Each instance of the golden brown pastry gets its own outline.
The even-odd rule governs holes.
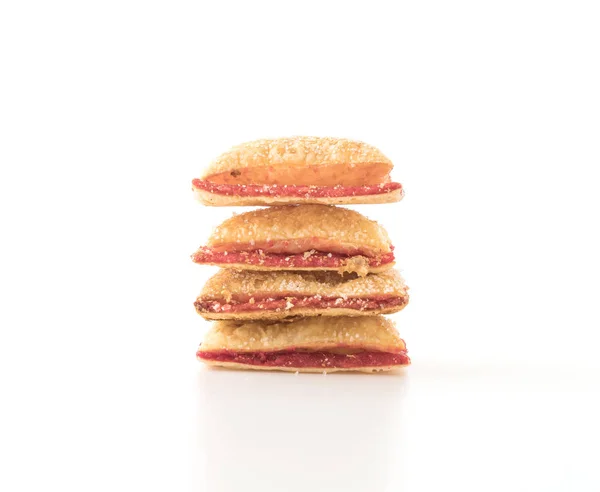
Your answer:
[[[398,271],[392,270],[360,277],[355,274],[346,274],[342,276],[334,272],[299,272],[283,271],[265,272],[224,269],[209,279],[195,303],[196,311],[206,319],[281,319],[296,316],[367,316],[394,313],[404,308],[408,302],[408,289]]]
[[[356,272],[362,275],[372,272],[381,272],[394,266],[393,247],[385,230],[377,223],[354,211],[339,207],[323,205],[306,204],[293,206],[280,206],[261,209],[234,216],[216,228],[205,247],[201,247],[192,257],[195,263],[215,265],[225,268],[265,270],[332,270],[340,272]]]
[[[351,204],[397,202],[403,197],[403,190],[400,183],[391,182],[389,174],[393,166],[390,160],[376,148],[365,143],[346,139],[314,137],[290,137],[249,142],[236,146],[213,161],[201,178],[192,180],[193,190],[197,198],[206,205],[220,206],[261,205],[274,205],[300,203]]]
[[[389,370],[411,364],[404,344],[391,321],[381,316],[373,316],[361,318],[344,317],[328,318],[316,317],[302,318],[286,323],[218,321],[214,323],[197,352],[197,358],[206,364],[241,369],[254,369],[302,372],[320,372],[353,371],[372,372]]]

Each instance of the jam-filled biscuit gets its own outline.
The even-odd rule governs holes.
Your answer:
[[[233,216],[215,229],[206,246],[200,248],[191,256],[195,263],[215,265],[225,268],[262,270],[331,270],[341,272],[356,272],[361,275],[387,270],[394,265],[393,247],[385,230],[377,223],[352,210],[332,206],[311,204],[307,205],[269,207]]]
[[[220,206],[267,205],[306,203],[341,204],[361,204],[397,202],[404,196],[401,183],[392,182],[389,174],[393,167],[392,162],[376,148],[365,143],[346,139],[315,137],[291,137],[287,138],[259,140],[238,145],[220,156],[210,164],[201,177],[192,181],[192,187],[197,199],[206,205]]]
[[[261,319],[280,319],[298,316],[369,316],[377,314],[389,314],[399,311],[405,307],[409,300],[408,289],[398,271],[392,270],[360,277],[355,274],[340,275],[334,272],[300,272],[282,271],[266,272],[223,269],[209,280],[195,303],[196,311],[206,319],[234,319],[238,320]]]
[[[264,321],[241,322],[229,321],[216,321],[197,350],[197,358],[205,364],[241,369],[277,370],[299,372],[324,372],[347,371],[375,372],[395,369],[410,364],[405,344],[391,321],[381,316],[361,317],[348,317],[325,318],[321,317],[309,317],[286,323],[276,323]]]

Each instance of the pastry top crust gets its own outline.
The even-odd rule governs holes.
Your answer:
[[[376,222],[368,219],[359,213],[345,208],[315,204],[305,204],[301,205],[277,206],[252,211],[233,216],[217,227],[209,238],[208,247],[216,247],[222,244],[264,242],[297,239],[322,239],[359,248],[367,248],[377,254],[383,254],[391,251],[391,242],[384,228]]]
[[[310,349],[315,350],[345,348],[382,351],[397,353],[407,350],[405,344],[400,337],[392,321],[382,316],[357,318],[349,317],[335,317],[331,318],[317,317],[301,318],[292,322],[270,323],[262,321],[248,322],[216,321],[200,346],[200,350],[206,351],[264,352],[291,349]]]
[[[391,171],[392,163],[380,150],[363,142],[339,138],[323,137],[297,136],[287,138],[265,139],[247,142],[234,147],[211,162],[202,176],[202,180],[216,174],[252,167],[309,166],[324,166],[332,164],[347,164],[353,167],[365,163],[377,163],[388,164]]]
[[[341,275],[334,271],[309,271],[305,272],[287,271],[258,271],[223,269],[208,280],[203,289],[199,299],[206,300],[220,300],[225,299],[228,303],[234,295],[253,296],[259,296],[265,293],[271,295],[280,293],[284,295],[319,296],[334,298],[361,297],[366,298],[385,295],[403,297],[407,295],[407,287],[398,271],[392,269],[376,274],[360,277],[355,274],[349,274]]]

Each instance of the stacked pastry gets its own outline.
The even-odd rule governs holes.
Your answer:
[[[195,304],[198,314],[214,323],[197,351],[197,358],[206,364],[245,369],[263,369],[306,372],[358,371],[372,372],[392,369],[410,364],[405,345],[392,322],[381,315],[401,311],[408,302],[407,286],[394,266],[393,247],[385,230],[377,223],[352,210],[335,206],[339,204],[383,203],[399,201],[403,195],[402,186],[390,180],[391,162],[377,149],[361,142],[331,138],[296,137],[284,139],[254,141],[238,146],[216,159],[201,178],[193,180],[193,188],[199,201],[210,206],[266,205],[270,206],[231,217],[216,228],[206,245],[199,248],[192,256],[193,262],[222,268],[205,285]]]

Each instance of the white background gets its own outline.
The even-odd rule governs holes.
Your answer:
[[[0,196],[1,216],[0,399],[0,490],[259,491],[600,490],[598,464],[600,432],[599,290],[600,22],[598,2],[590,1],[231,2],[130,1],[38,2],[7,0],[0,5]],[[191,305],[211,270],[194,265],[188,257],[234,209],[204,208],[192,200],[190,182],[213,157],[244,140],[301,134],[339,136],[363,140],[381,148],[395,163],[393,177],[406,187],[402,203],[358,208],[387,228],[397,248],[398,263],[411,289],[411,303],[395,317],[414,364],[404,375],[376,377],[241,373],[203,370],[193,357],[206,326]]]

